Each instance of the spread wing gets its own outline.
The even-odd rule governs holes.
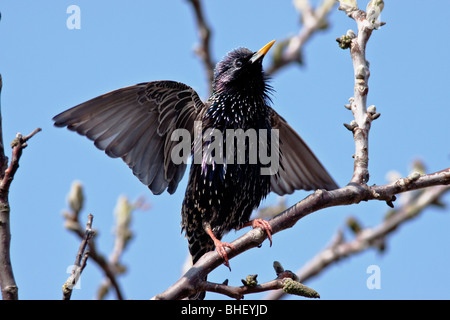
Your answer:
[[[286,121],[272,109],[272,129],[279,129],[279,134],[280,164],[278,174],[271,176],[271,190],[279,195],[290,194],[297,190],[336,189],[338,186],[310,149],[302,139]]]
[[[70,130],[75,131],[93,141],[96,147],[105,151],[107,155],[114,158],[121,157],[139,179],[143,183],[155,194],[160,194],[167,188],[169,193],[174,193],[183,176],[186,168],[186,160],[179,164],[172,162],[170,157],[172,149],[178,142],[171,141],[172,132],[176,129],[184,128],[193,136],[194,121],[204,105],[194,90],[188,86],[181,83],[170,81],[155,81],[127,87],[110,92],[76,106],[54,117],[55,126],[60,127],[66,126]]]

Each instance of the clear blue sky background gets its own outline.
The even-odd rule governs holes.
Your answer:
[[[155,196],[136,179],[122,160],[109,158],[86,139],[65,129],[53,128],[51,118],[61,111],[111,90],[141,82],[167,79],[181,81],[193,87],[205,99],[208,91],[203,67],[193,50],[198,40],[192,10],[185,1],[1,1],[0,44],[0,72],[3,76],[2,109],[4,139],[7,146],[18,131],[26,135],[39,126],[44,130],[31,140],[24,153],[10,192],[12,231],[12,261],[21,299],[61,299],[61,286],[68,276],[65,269],[73,263],[80,240],[63,228],[62,210],[67,207],[66,196],[73,180],[83,181],[86,197],[83,221],[93,212],[99,250],[108,256],[113,246],[113,210],[119,195],[126,194],[132,201],[143,194],[153,208],[135,213],[132,227],[135,237],[122,258],[129,271],[119,279],[126,297],[132,299],[148,299],[164,290],[178,279],[187,253],[187,242],[180,232],[180,208],[187,180],[183,180],[176,194]],[[388,171],[395,170],[406,176],[414,159],[421,158],[430,173],[449,167],[450,157],[449,101],[450,1],[395,0],[387,2],[381,18],[388,24],[373,34],[366,53],[371,66],[369,104],[376,104],[381,117],[373,123],[370,139],[370,184],[385,184]],[[354,143],[351,135],[341,124],[352,120],[351,112],[342,107],[353,93],[353,72],[349,52],[340,49],[334,40],[356,24],[336,9],[330,16],[330,28],[312,38],[304,50],[305,67],[292,66],[275,75],[272,84],[276,91],[273,97],[275,107],[305,139],[340,185],[345,185],[352,176]],[[390,236],[384,256],[370,250],[342,261],[306,284],[316,289],[323,299],[449,299],[450,271],[450,210],[429,209],[418,218],[406,224]],[[240,285],[240,278],[257,273],[261,282],[275,278],[271,263],[278,259],[286,269],[296,270],[326,246],[337,229],[343,227],[347,216],[352,215],[361,220],[364,226],[373,226],[379,223],[388,209],[385,203],[373,201],[351,206],[326,209],[309,216],[290,229],[275,235],[272,248],[267,243],[231,260],[232,273],[223,265],[210,274],[210,280],[220,282],[228,277],[230,285]],[[272,39],[281,39],[298,32],[298,15],[290,1],[216,1],[206,1],[205,14],[213,28],[212,51],[216,62],[235,47],[245,46],[255,51]],[[82,276],[81,289],[74,291],[73,299],[92,299],[103,275],[91,260]],[[81,30],[70,30],[66,28],[67,6],[75,4],[81,8]],[[377,264],[381,271],[381,290],[368,290],[366,268]],[[303,199],[308,193],[299,191],[288,197],[289,205]],[[242,233],[231,232],[225,239],[231,241]],[[262,205],[272,204],[278,199],[272,195]],[[262,298],[262,294],[246,297],[254,299]],[[208,298],[223,298],[218,295],[208,294]],[[365,8],[367,1],[360,0],[360,6]],[[449,205],[450,198],[448,194],[443,200]]]

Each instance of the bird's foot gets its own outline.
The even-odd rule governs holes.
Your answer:
[[[231,270],[228,258],[227,253],[225,249],[227,247],[233,250],[236,248],[231,244],[226,242],[222,242],[219,240],[215,241],[214,242],[215,246],[218,253],[223,259],[224,261],[224,265],[228,267],[231,272]]]
[[[215,236],[210,228],[207,228],[206,231],[211,238],[214,242],[214,243],[216,250],[220,256],[224,261],[224,265],[228,267],[231,272],[231,270],[228,258],[227,253],[225,248],[229,248],[234,251],[235,247],[231,244],[226,242],[222,242]]]
[[[272,230],[271,226],[269,222],[263,219],[258,219],[255,219],[248,222],[243,225],[242,228],[245,227],[252,226],[253,229],[260,227],[264,232],[265,231],[268,237],[270,244],[271,247],[272,245]]]

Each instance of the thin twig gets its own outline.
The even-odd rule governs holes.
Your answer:
[[[9,165],[4,172],[3,178],[0,183],[0,193],[3,197],[9,193],[9,188],[12,181],[16,172],[19,167],[19,160],[22,154],[23,149],[27,147],[27,141],[31,138],[36,134],[41,131],[41,128],[36,128],[33,132],[26,136],[23,136],[19,133],[17,133],[16,138],[12,141],[11,145],[12,149],[12,157]]]
[[[345,11],[346,14],[356,22],[357,26],[357,34],[349,30],[346,35],[337,40],[343,49],[349,48],[354,70],[354,79],[355,83],[354,90],[354,96],[349,99],[350,104],[345,106],[353,112],[354,120],[349,124],[345,124],[346,128],[353,132],[355,144],[354,165],[354,170],[351,182],[361,184],[366,184],[369,179],[369,172],[368,168],[369,156],[369,133],[372,121],[378,118],[380,114],[376,112],[375,106],[367,107],[367,98],[369,90],[368,81],[370,76],[369,63],[366,59],[366,45],[371,36],[373,30],[378,28],[385,23],[375,21],[384,7],[380,5],[383,1],[374,2],[374,8],[378,10],[378,14],[372,22],[366,19],[367,15],[364,11],[357,8],[355,0],[353,3],[346,1],[341,3],[339,9]]]
[[[320,296],[315,290],[308,287],[299,282],[297,276],[292,272],[288,270],[284,270],[279,262],[275,261],[274,264],[274,268],[277,275],[276,279],[260,284],[257,282],[257,275],[249,275],[245,280],[241,280],[244,285],[239,287],[229,286],[228,284],[228,280],[221,284],[205,281],[201,282],[201,290],[219,293],[223,294],[235,299],[243,299],[246,294],[256,293],[280,289],[287,293],[298,295],[310,298],[319,298]],[[154,300],[167,298],[163,295],[158,295],[153,298]]]
[[[115,216],[116,220],[115,227],[115,237],[114,246],[108,262],[109,265],[116,275],[122,274],[126,271],[126,267],[121,262],[121,258],[125,250],[133,236],[130,226],[132,219],[132,214],[135,209],[148,210],[150,206],[142,197],[133,203],[130,203],[126,197],[120,196],[115,209]],[[112,285],[110,277],[105,277],[97,291],[97,299],[103,299],[109,291]]]
[[[87,250],[87,247],[91,238],[93,237],[94,233],[92,227],[93,215],[89,214],[83,239],[82,239],[73,267],[71,274],[66,281],[63,286],[63,300],[70,300],[74,286],[76,285],[86,265],[89,254],[89,250]]]
[[[209,86],[209,93],[212,94],[212,85],[214,77],[214,66],[215,64],[212,57],[210,45],[211,33],[212,33],[211,29],[206,21],[203,11],[202,4],[201,0],[187,0],[192,6],[196,20],[197,27],[200,40],[200,45],[195,49],[196,54],[200,57],[203,63],[206,72],[207,78],[207,82]]]
[[[327,17],[336,4],[336,0],[325,0],[314,10],[308,0],[295,0],[294,4],[302,19],[302,26],[297,35],[290,37],[287,39],[279,41],[273,51],[272,61],[270,66],[266,70],[267,74],[272,75],[287,65],[294,63],[303,63],[302,58],[302,49],[309,39],[316,33],[327,25]]]
[[[236,287],[228,286],[228,281],[222,284],[216,284],[205,281],[203,284],[203,290],[220,293],[236,299],[243,299],[245,294],[256,293],[281,289],[284,293],[293,294],[310,298],[320,298],[320,295],[315,290],[308,287],[299,282],[297,276],[292,272],[284,269],[278,261],[274,261],[274,268],[277,275],[277,279],[260,284],[256,281],[257,275],[249,275],[245,280],[241,280],[244,286]]]
[[[84,231],[79,221],[79,215],[82,208],[84,199],[81,184],[76,181],[72,186],[68,201],[70,206],[71,212],[64,212],[65,223],[65,227],[76,234],[82,240],[84,236]],[[99,253],[96,247],[95,238],[92,238],[89,245],[89,256],[103,271],[108,279],[110,284],[114,289],[117,299],[123,300],[123,295],[116,277],[116,273],[115,269],[102,254]]]

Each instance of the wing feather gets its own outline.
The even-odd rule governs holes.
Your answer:
[[[179,182],[182,178],[186,169],[186,163],[174,164],[170,158],[171,152],[176,142],[172,142],[170,138],[172,133],[176,129],[187,129],[193,136],[193,124],[204,105],[194,90],[188,86],[178,82],[170,81],[155,81],[127,87],[110,92],[83,103],[61,113],[53,118],[57,127],[66,127],[92,140],[97,148],[104,150],[109,157],[121,157],[141,182],[148,186],[153,193],[159,194],[167,189],[169,193],[175,192]]]
[[[272,129],[279,129],[279,134],[280,164],[278,174],[271,176],[271,190],[279,195],[291,194],[296,190],[306,190],[325,189],[329,190],[338,188],[336,183],[303,140],[287,122],[272,109]]]

